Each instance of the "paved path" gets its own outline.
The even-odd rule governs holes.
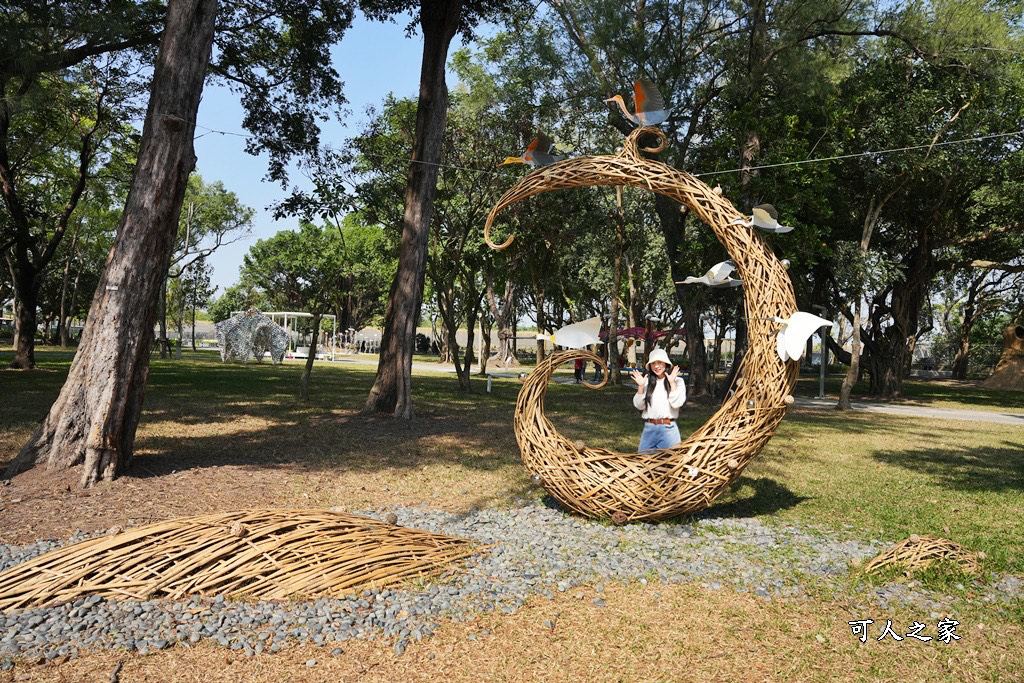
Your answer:
[[[1024,413],[1014,413],[933,407],[927,406],[852,402],[852,408],[856,411],[878,412],[909,417],[922,417],[947,420],[960,420],[986,422],[1002,424],[1024,426]],[[797,397],[794,406],[821,409],[833,409],[838,399],[821,399]]]

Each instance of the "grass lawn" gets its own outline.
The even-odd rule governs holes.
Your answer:
[[[153,359],[133,474],[85,493],[34,469],[0,491],[0,542],[10,543],[132,522],[248,506],[342,506],[348,509],[424,503],[453,510],[513,504],[518,499],[545,495],[521,466],[511,424],[519,382],[495,379],[493,394],[483,393],[485,379],[474,378],[475,394],[460,394],[452,374],[422,373],[413,378],[417,419],[409,423],[358,416],[375,371],[371,365],[318,363],[314,368],[310,403],[296,399],[301,362],[245,366],[221,364],[214,354],[187,354],[182,361]],[[634,585],[612,586],[604,611],[568,594],[532,603],[514,616],[485,615],[479,624],[450,624],[399,659],[377,643],[354,643],[332,668],[303,671],[301,662],[326,653],[260,659],[245,680],[325,680],[324,676],[390,680],[445,675],[457,680],[670,680],[706,677],[746,680],[917,679],[994,680],[1024,665],[1018,624],[987,614],[984,604],[964,607],[983,626],[955,651],[888,643],[860,643],[849,635],[850,606],[839,596],[767,603],[726,591],[708,592],[694,586],[666,586],[658,599]],[[796,522],[837,531],[841,537],[895,541],[914,533],[944,536],[986,553],[988,571],[1024,573],[1024,429],[992,423],[919,419],[876,414],[794,409],[739,482],[702,516],[758,516],[768,523]],[[622,450],[635,450],[641,426],[625,386],[594,392],[572,385],[552,384],[545,407],[555,424],[570,438]],[[40,350],[38,372],[0,371],[0,464],[14,456],[60,389],[71,354]],[[237,680],[245,662],[226,662],[227,653],[200,648],[131,659],[121,680]],[[1024,395],[910,381],[906,392],[920,401],[1024,412]],[[64,680],[93,680],[113,666],[113,655],[100,652],[61,674]],[[687,406],[679,423],[683,434],[693,430],[710,416],[711,408]],[[466,645],[467,630],[484,624],[493,635]],[[196,659],[220,662],[215,672],[191,675]],[[799,393],[814,395],[818,380],[804,377]],[[540,632],[539,623],[553,614],[560,627]]]
[[[484,379],[476,379],[476,394],[458,393],[454,375],[425,373],[413,379],[418,420],[409,425],[356,416],[374,376],[372,366],[321,363],[315,367],[309,404],[296,398],[301,361],[279,365],[223,365],[211,354],[197,353],[179,361],[154,359],[138,443],[137,465],[152,472],[235,464],[290,472],[294,487],[281,495],[293,503],[308,501],[328,505],[366,505],[381,501],[426,502],[450,507],[504,503],[521,494],[542,495],[520,464],[511,424],[518,381],[495,379],[493,394],[483,393]],[[914,533],[939,533],[988,553],[998,569],[1024,572],[1024,433],[1020,428],[987,423],[914,419],[870,413],[838,414],[831,411],[791,410],[776,435],[739,481],[707,514],[757,516],[783,521],[796,520],[836,528],[867,538],[896,539]],[[546,403],[549,416],[568,437],[625,451],[635,448],[641,426],[624,386],[596,392],[553,382]],[[7,406],[0,418],[0,462],[11,459],[57,393],[70,363],[70,353],[41,351],[38,372],[0,371],[0,381]],[[711,409],[688,404],[679,424],[684,435],[708,419]]]

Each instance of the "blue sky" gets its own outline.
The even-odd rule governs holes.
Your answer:
[[[417,93],[423,42],[418,34],[406,38],[404,28],[408,21],[403,18],[396,23],[370,22],[359,16],[332,53],[334,66],[345,83],[344,91],[351,114],[343,126],[335,122],[324,124],[322,142],[340,144],[346,138],[358,132],[367,119],[365,110],[368,105],[380,103],[390,91],[399,96],[414,97]],[[219,180],[245,204],[256,211],[251,236],[221,248],[208,259],[213,267],[212,283],[223,289],[236,282],[244,254],[255,241],[296,226],[296,220],[274,221],[266,209],[273,202],[284,197],[285,192],[278,184],[265,182],[266,159],[247,155],[244,150],[245,139],[239,136],[210,133],[200,127],[195,144],[198,171],[207,182]],[[198,115],[198,125],[220,131],[244,133],[242,126],[243,111],[237,97],[226,87],[209,85],[205,88]],[[306,179],[294,172],[289,182],[301,186]],[[455,87],[450,73],[447,86]],[[458,37],[453,42],[452,51],[456,48]]]

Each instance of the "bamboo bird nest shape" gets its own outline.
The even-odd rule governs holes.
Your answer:
[[[143,600],[155,597],[178,598],[190,594],[242,594],[259,599],[281,599],[296,596],[334,596],[392,584],[409,577],[429,573],[480,550],[468,540],[397,526],[365,517],[322,510],[263,510],[222,513],[164,521],[55,549],[0,573],[0,610],[57,604],[89,595]]]
[[[910,573],[926,568],[937,562],[945,561],[955,563],[963,572],[972,574],[978,572],[980,568],[979,560],[983,558],[983,554],[971,552],[956,542],[931,535],[913,535],[908,538],[895,544],[878,555],[865,565],[862,571],[867,574],[876,574],[888,567],[896,567]]]
[[[649,127],[633,130],[619,154],[568,159],[533,171],[503,195],[488,215],[483,235],[491,248],[504,249],[512,243],[513,237],[498,245],[489,235],[496,215],[505,207],[542,192],[592,186],[632,186],[673,198],[709,225],[736,265],[743,286],[748,327],[748,345],[733,392],[708,422],[677,446],[644,454],[620,453],[571,441],[559,433],[544,415],[543,399],[549,379],[558,365],[580,358],[597,362],[597,356],[581,351],[557,353],[540,363],[521,388],[515,415],[515,432],[525,465],[554,497],[581,514],[622,522],[660,519],[698,511],[709,506],[741,473],[773,435],[786,410],[799,369],[797,361],[782,361],[776,349],[777,323],[770,320],[773,316],[787,318],[797,310],[793,286],[781,262],[755,228],[732,223],[745,218],[730,202],[694,176],[642,156],[642,152],[654,153],[665,149],[666,137],[660,130]],[[639,139],[648,134],[660,139],[656,148],[639,147]]]

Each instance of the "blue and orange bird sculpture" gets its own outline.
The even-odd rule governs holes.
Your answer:
[[[524,164],[534,168],[550,165],[565,158],[565,155],[555,155],[551,154],[554,145],[551,139],[543,133],[539,133],[529,144],[521,157],[508,157],[502,162],[498,166],[510,164]]]
[[[628,111],[621,95],[615,95],[604,102],[616,102],[626,118],[638,126],[655,126],[667,120],[670,113],[666,106],[661,94],[653,83],[645,77],[641,77],[634,84],[634,105],[636,113],[632,114]]]

